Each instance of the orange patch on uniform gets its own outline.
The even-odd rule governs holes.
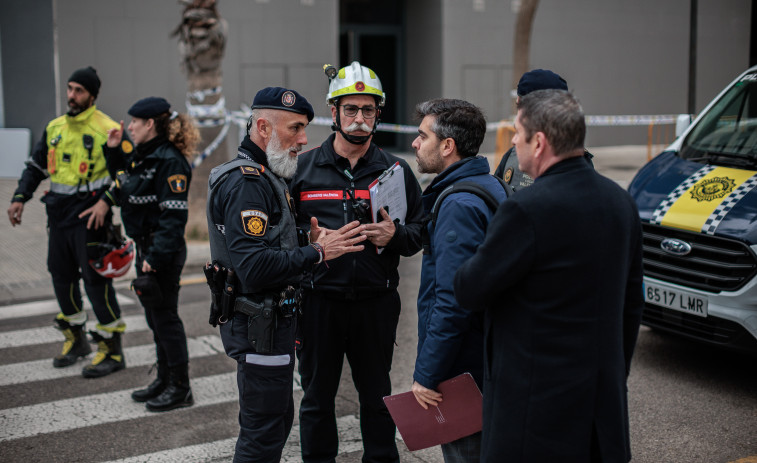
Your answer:
[[[56,167],[55,148],[51,148],[48,150],[47,157],[47,169],[50,174],[52,174],[56,172]]]
[[[172,192],[177,193],[182,193],[186,191],[188,183],[186,175],[180,174],[174,174],[176,175],[169,176],[167,180],[170,188]]]
[[[246,210],[241,212],[241,218],[244,232],[251,236],[261,237],[265,235],[267,226],[268,216],[264,212],[257,210]]]
[[[133,144],[128,140],[122,140],[121,145],[121,149],[124,154],[130,154],[133,150]]]

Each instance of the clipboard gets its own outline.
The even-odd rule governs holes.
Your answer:
[[[407,201],[404,177],[404,168],[397,162],[386,170],[375,180],[369,186],[370,201],[372,218],[374,223],[378,222],[379,215],[378,211],[381,207],[385,208],[393,220],[399,219],[400,224],[405,224],[405,220],[407,213]]]
[[[409,451],[419,450],[453,441],[473,434],[482,430],[482,395],[470,373],[465,373],[439,384],[437,389],[444,397],[437,407],[431,406],[424,410],[415,398],[414,394],[410,392],[384,397],[384,401]]]

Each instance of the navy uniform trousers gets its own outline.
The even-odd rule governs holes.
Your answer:
[[[153,273],[160,288],[162,297],[159,303],[143,305],[148,326],[152,331],[155,344],[158,363],[165,363],[169,368],[187,364],[189,360],[186,335],[183,323],[178,312],[178,305],[181,273],[185,263],[187,252],[185,246],[180,252],[176,253],[165,268]],[[144,254],[140,248],[136,265],[138,277],[144,274],[141,270]]]
[[[399,294],[394,290],[370,298],[354,300],[340,298],[334,293],[305,292],[303,296],[303,310],[301,322],[301,345],[298,351],[300,373],[304,394],[300,409],[300,421],[302,454],[304,463],[333,462],[338,452],[338,438],[335,413],[335,398],[338,390],[345,354],[349,363],[360,404],[360,422],[364,451],[362,461],[366,463],[400,462],[395,440],[396,428],[382,398],[391,394],[390,372],[401,305]]]
[[[249,316],[236,312],[231,320],[219,327],[226,354],[237,361],[237,378],[239,393],[240,409],[239,418],[240,430],[234,458],[234,463],[251,462],[280,462],[282,451],[291,430],[294,417],[294,405],[292,393],[294,364],[294,345],[296,325],[296,317],[286,318],[278,316],[274,333],[273,353],[269,354],[257,354],[248,339]]]

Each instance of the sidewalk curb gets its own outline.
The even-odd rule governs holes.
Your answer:
[[[45,299],[50,299],[55,297],[49,273],[45,272],[44,278],[22,282],[0,283],[0,310],[3,306]],[[187,242],[187,259],[182,274],[182,281],[191,280],[193,284],[200,277],[204,278],[202,268],[209,258],[209,242]],[[129,290],[131,282],[136,276],[136,272],[133,267],[127,274],[114,280],[114,287],[118,290]],[[86,294],[82,289],[82,296],[86,298]]]

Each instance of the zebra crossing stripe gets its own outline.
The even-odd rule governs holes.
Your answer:
[[[1,410],[0,415],[0,442],[7,441],[92,426],[154,416],[154,413],[147,411],[144,404],[134,402],[131,398],[132,389],[98,394]],[[192,409],[200,407],[224,403],[236,402],[238,398],[236,372],[190,379],[195,403]],[[292,390],[301,390],[299,386],[295,385]]]
[[[339,448],[338,454],[345,454],[355,452],[362,451],[362,439],[359,420],[355,415],[348,415],[337,418],[337,424]],[[299,425],[295,425],[290,434],[282,454],[281,463],[302,463],[300,441],[300,429]]]
[[[17,304],[8,306],[0,307],[0,320],[3,320],[49,314],[57,314],[60,310],[57,300],[46,300],[40,301]],[[135,304],[136,300],[117,293],[116,298],[120,307],[125,307]],[[92,308],[91,303],[85,298],[83,305],[84,309],[91,312]]]
[[[62,342],[64,339],[60,331],[53,327],[47,327],[13,331],[0,333],[0,348],[18,347],[56,342]],[[144,315],[135,316],[123,317],[122,319],[126,324],[126,332],[144,331],[149,329]],[[95,321],[90,319],[88,323],[89,328],[94,329]]]
[[[105,463],[172,463],[178,461],[191,461],[197,463],[208,463],[220,461],[230,461],[234,453],[237,438],[233,438],[146,454],[130,457]],[[348,415],[337,418],[337,425],[339,436],[339,454],[343,454],[362,451],[362,444],[359,420],[355,415]],[[300,447],[300,432],[299,425],[294,425],[284,448],[281,459],[281,463],[302,463]]]
[[[45,359],[0,366],[0,386],[19,384],[36,381],[51,380],[60,378],[77,376],[81,374],[81,367],[84,363],[67,368],[53,368],[51,359]],[[210,335],[194,338],[188,338],[187,342],[190,358],[206,357],[224,352],[220,337],[216,335]],[[124,354],[128,367],[144,366],[152,364],[156,361],[155,344],[124,348]]]
[[[131,401],[131,389],[107,393],[85,396],[40,404],[7,409],[0,411],[0,441],[6,441],[81,428],[91,426],[153,416],[142,404]],[[237,401],[236,373],[223,374],[193,379],[191,384],[195,401],[195,407]]]
[[[179,461],[189,461],[197,463],[201,463],[221,461],[231,461],[234,451],[237,437],[218,441],[184,447],[117,460],[104,463],[171,463]]]

